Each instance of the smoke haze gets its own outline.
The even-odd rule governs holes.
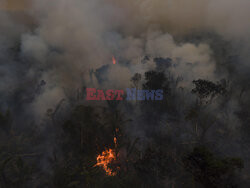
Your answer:
[[[215,114],[221,123],[228,124],[229,129],[235,130],[242,125],[235,113],[241,109],[238,98],[241,94],[240,89],[249,87],[250,33],[250,0],[244,0],[143,0],[42,0],[1,0],[0,7],[0,110],[10,110],[23,121],[28,115],[36,122],[41,123],[48,109],[54,109],[63,98],[69,103],[76,97],[78,91],[85,87],[124,89],[131,86],[131,77],[136,73],[143,74],[148,71],[157,69],[158,65],[154,58],[171,58],[171,66],[162,70],[167,74],[171,74],[174,80],[178,80],[175,95],[180,98],[175,103],[180,103],[176,111],[184,112],[181,101],[188,106],[196,100],[190,93],[193,87],[192,80],[204,79],[216,82],[223,79],[230,87],[232,95],[232,100],[225,104],[219,100],[208,108],[209,113]],[[141,134],[145,131],[142,127],[132,124],[130,132],[132,136]],[[139,121],[143,122],[146,120],[140,119],[141,110],[135,107],[134,111],[127,113]],[[243,101],[248,101],[249,91],[244,89]],[[112,65],[112,55],[118,60],[116,64]],[[144,76],[140,85],[141,88],[145,81]],[[186,94],[181,94],[180,89],[185,90]],[[240,150],[237,145],[235,151]],[[132,133],[135,129],[138,133]],[[228,141],[234,143],[238,141]]]

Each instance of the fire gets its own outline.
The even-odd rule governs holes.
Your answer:
[[[116,149],[106,149],[106,150],[102,152],[102,154],[97,156],[97,162],[95,166],[99,166],[103,168],[105,171],[107,175],[111,176],[115,176],[117,173],[112,170],[109,166],[112,162],[116,161]],[[114,139],[115,148],[117,148],[117,139],[115,136]]]
[[[112,162],[116,160],[116,156],[114,150],[112,149],[108,149],[104,151],[103,150],[102,155],[98,155],[97,160],[97,164],[94,166],[101,166],[105,171],[107,175],[112,176],[116,175],[116,172],[113,172],[111,168],[110,169],[108,165]]]
[[[116,60],[114,56],[112,56],[112,60],[113,64],[116,64]]]

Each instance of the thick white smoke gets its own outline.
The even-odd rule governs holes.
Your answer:
[[[16,30],[17,34],[16,41],[20,41],[21,57],[30,62],[27,73],[37,79],[46,81],[46,86],[42,93],[36,96],[32,105],[37,113],[44,114],[45,110],[56,105],[58,101],[69,93],[73,93],[84,85],[92,84],[97,87],[109,87],[122,88],[130,86],[129,80],[134,73],[138,72],[143,73],[155,66],[152,61],[145,65],[141,65],[141,59],[145,56],[171,58],[175,66],[169,69],[173,75],[183,77],[182,86],[188,87],[192,80],[200,78],[216,80],[216,65],[210,46],[205,43],[196,44],[188,43],[177,43],[174,38],[195,32],[215,32],[224,38],[236,42],[249,39],[250,30],[249,13],[250,2],[246,0],[203,0],[192,0],[188,1],[182,0],[126,0],[53,0],[31,0],[20,6],[14,2],[6,6],[7,1],[1,5],[5,6],[4,10],[20,10],[30,15],[35,22],[35,29],[29,31],[21,30],[22,26],[11,25],[10,16],[1,17],[0,32]],[[97,82],[95,76],[91,78],[90,71],[94,72],[108,64],[102,84]],[[10,32],[5,33],[9,45],[15,35]],[[118,60],[117,65],[112,65],[111,58],[113,54]],[[248,50],[248,43],[243,47]],[[3,82],[0,88],[5,88]],[[2,68],[9,65],[3,64]]]

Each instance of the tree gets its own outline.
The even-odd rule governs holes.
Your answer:
[[[219,83],[216,84],[210,81],[206,80],[198,79],[199,80],[194,80],[193,83],[195,84],[195,88],[193,90],[192,88],[192,93],[196,94],[199,97],[200,101],[201,103],[203,99],[210,99],[210,102],[215,96],[220,95],[224,95],[226,92],[226,87]]]
[[[132,84],[133,82],[133,88],[134,86],[137,90],[139,88],[139,84],[141,80],[141,74],[137,73],[135,73],[135,74],[131,79]]]
[[[149,71],[147,72],[145,72],[145,77],[146,83],[143,84],[143,89],[152,90],[162,89],[164,90],[168,89],[168,81],[164,73],[165,72]]]
[[[234,176],[237,169],[241,169],[244,167],[243,162],[240,158],[223,158],[215,156],[212,152],[205,147],[203,146],[198,146],[200,147],[195,147],[193,151],[185,156],[183,159],[184,166],[186,170],[190,172],[194,177],[195,181],[201,184],[206,188],[222,188],[220,187],[231,188],[236,187],[236,185],[232,181]]]

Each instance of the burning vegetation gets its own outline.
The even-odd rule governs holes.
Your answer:
[[[115,161],[116,161],[116,155],[113,149],[108,149],[104,151],[103,150],[102,154],[97,156],[97,164],[94,166],[99,166],[103,168],[105,171],[107,175],[112,176],[116,175],[116,171],[115,173],[109,166]]]
[[[117,147],[117,139],[118,138],[114,137],[114,141],[115,149],[106,149],[106,150],[101,153],[103,154],[98,155],[97,158],[97,162],[95,166],[99,166],[103,168],[105,171],[107,175],[112,176],[114,176],[118,173],[111,168],[112,164],[114,164],[115,161],[116,163],[117,157],[116,149]]]
[[[250,0],[202,0],[91,0],[0,0],[0,188],[131,188],[250,188],[250,73],[249,64]],[[87,100],[89,87],[100,91],[93,91],[95,100]],[[163,97],[156,99],[157,89]]]
[[[116,60],[114,56],[112,56],[112,60],[113,64],[116,64]]]

